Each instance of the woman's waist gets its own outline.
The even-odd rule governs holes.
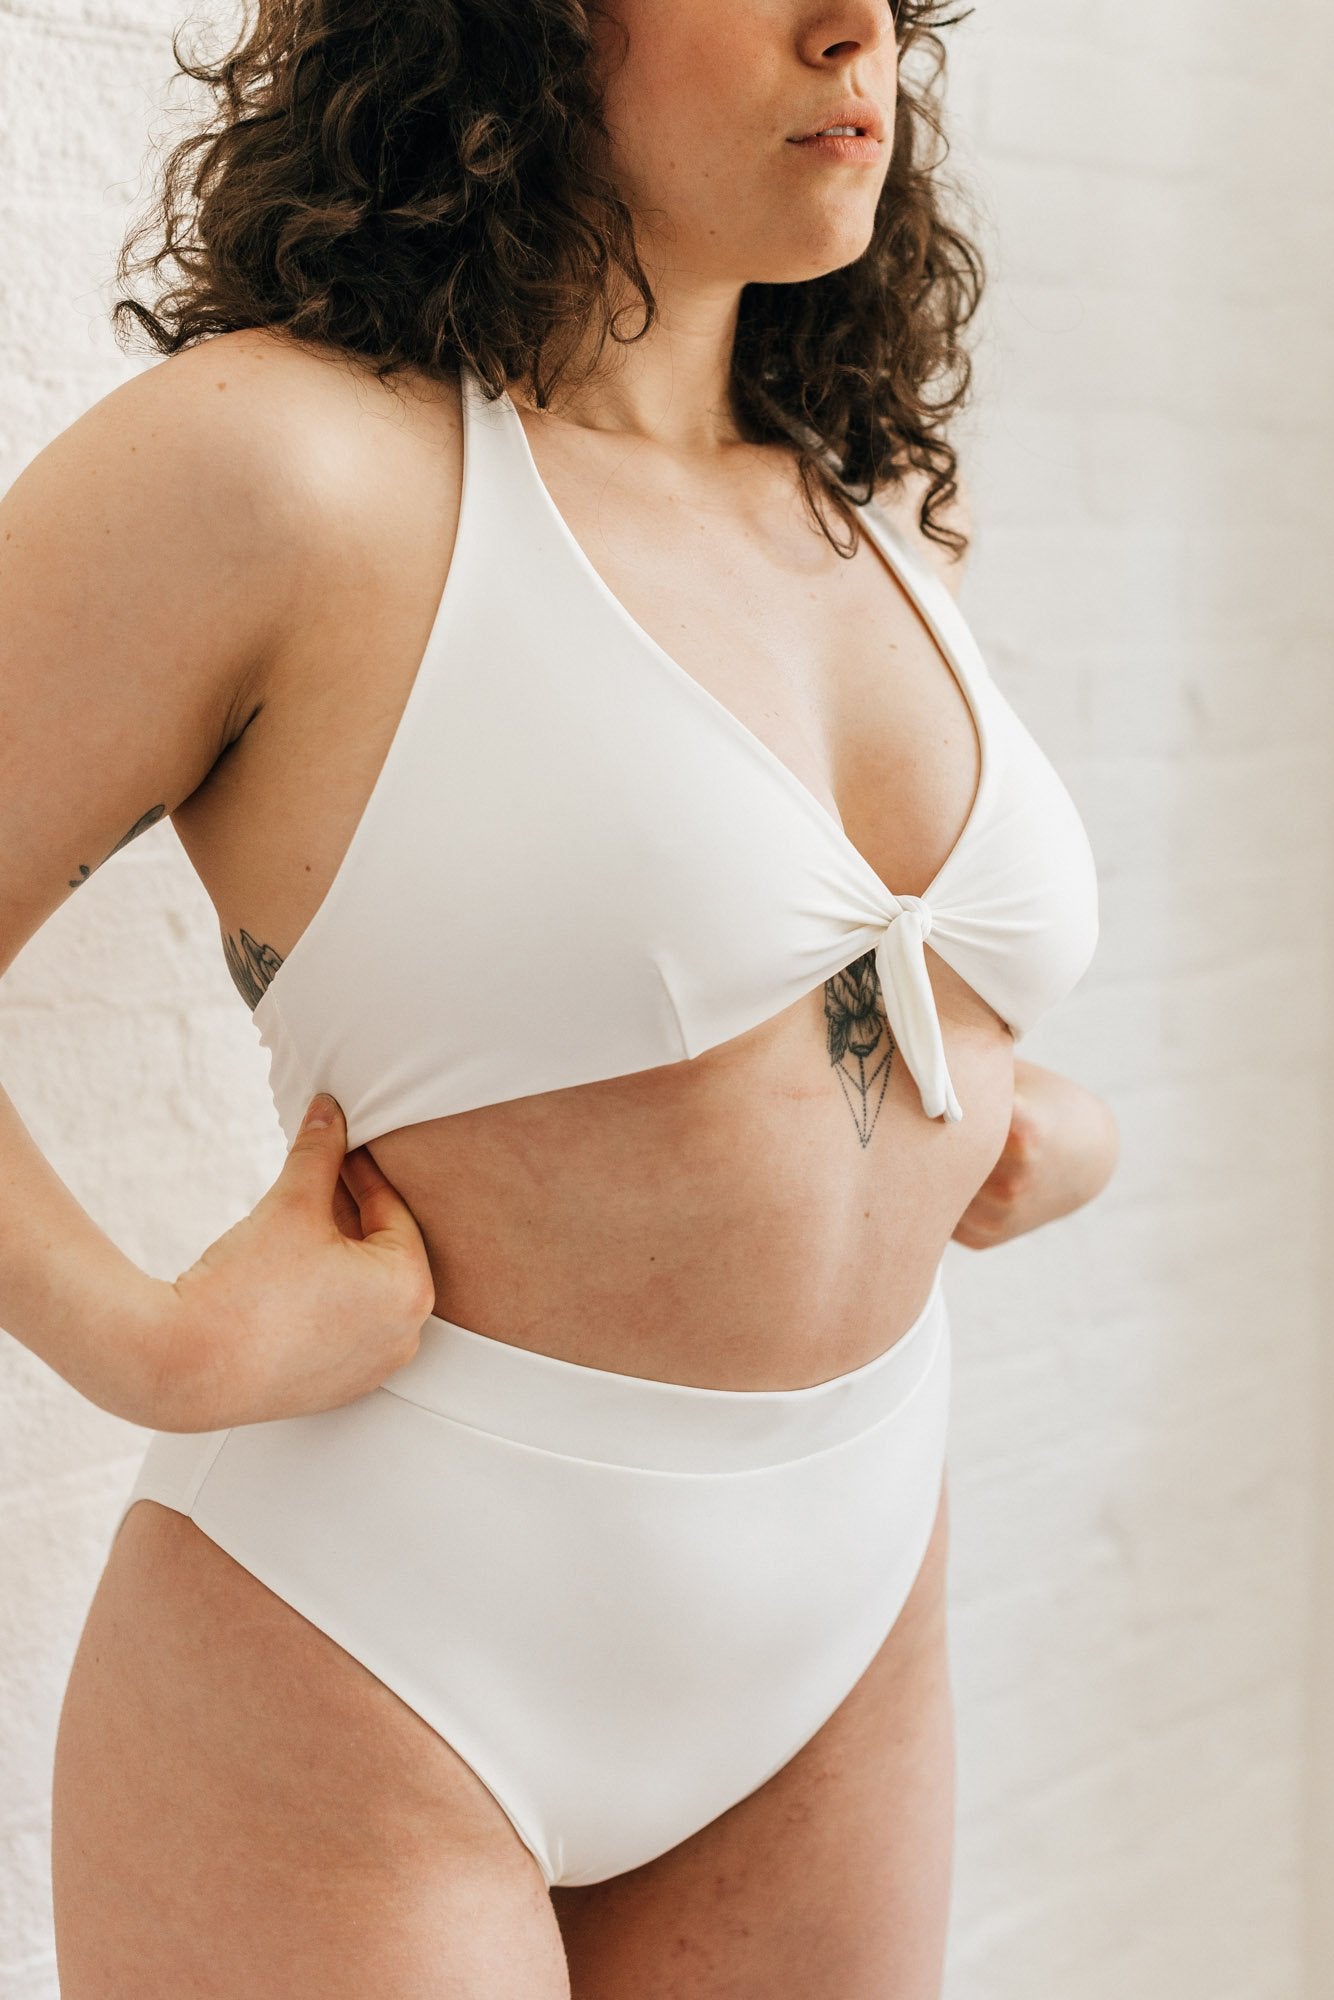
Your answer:
[[[444,1322],[583,1366],[708,1388],[797,1388],[862,1365],[901,1338],[921,1311],[963,1202],[919,1185],[894,1200],[871,1187],[744,1203],[720,1188],[716,1202],[649,1209],[591,1189],[585,1207],[495,1201],[482,1218],[471,1204],[453,1217],[417,1214],[436,1284],[434,1315]]]
[[[565,1101],[542,1098],[391,1133],[371,1143],[378,1163],[412,1209],[425,1240],[436,1287],[435,1316],[466,1329],[580,1365],[702,1387],[749,1389],[804,1386],[867,1362],[901,1337],[919,1311],[957,1220],[989,1171],[1003,1138],[1003,1119],[974,1104],[974,1118],[949,1127],[887,1105],[865,1144],[840,1103],[772,1088],[701,1102],[693,1119],[670,1097],[629,1112],[582,1092]]]
[[[949,1329],[942,1266],[938,1264],[912,1322],[885,1349],[854,1368],[833,1368],[812,1382],[790,1387],[710,1387],[642,1373],[596,1367],[492,1338],[436,1315],[426,1321],[418,1353],[381,1386],[392,1395],[468,1430],[569,1457],[672,1472],[752,1471],[824,1454],[869,1435],[900,1414],[948,1357]]]

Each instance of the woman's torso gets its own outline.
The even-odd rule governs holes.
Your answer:
[[[747,1032],[690,1059],[422,1120],[376,1135],[369,1149],[415,1213],[431,1259],[438,1315],[489,1335],[596,1367],[715,1387],[797,1387],[858,1366],[891,1344],[920,1311],[946,1240],[1004,1144],[1013,1094],[1013,1038],[1002,1017],[928,946],[926,958],[952,1080],[967,1115],[955,1125],[924,1116],[917,1087],[884,1028],[867,1064],[834,1060],[839,994],[822,983]],[[868,536],[847,562],[811,527],[786,453],[740,446],[703,470],[650,445],[577,429],[525,408],[521,418],[540,478],[590,563],[636,623],[768,747],[834,816],[878,877],[899,895],[921,895],[958,842],[978,788],[982,747],[966,695],[924,619]],[[242,988],[290,953],[325,897],[363,812],[422,661],[457,528],[463,466],[458,383],[377,384],[363,371],[289,349],[280,358],[326,444],[319,506],[329,519],[328,555],[302,581],[309,614],[293,643],[270,666],[253,719],[173,821],[215,905]],[[939,574],[949,571],[904,504],[892,518]],[[495,589],[512,587],[522,552],[495,549]],[[544,1019],[535,1005],[528,1032],[540,1045]]]

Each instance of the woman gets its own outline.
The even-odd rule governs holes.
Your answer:
[[[74,1204],[5,1103],[0,1142],[25,1223],[3,1239],[3,1322],[87,1396],[157,1431],[121,1519],[70,1676],[56,1756],[53,1865],[63,2000],[111,1995],[828,1996],[905,2000],[939,1993],[948,1902],[953,1764],[944,1625],[949,1334],[940,1270],[949,1238],[980,1248],[1067,1213],[1106,1183],[1116,1139],[1099,1099],[1014,1055],[1012,1041],[1076,984],[1097,940],[1093,858],[1068,793],[987,672],[958,609],[959,483],[928,383],[961,360],[981,266],[941,215],[923,151],[932,105],[898,81],[903,46],[935,37],[879,0],[708,0],[364,5],[266,7],[236,58],[200,75],[223,99],[217,132],[172,157],[166,235],[183,275],[154,313],[127,301],[171,359],[109,395],[37,458],[5,500],[7,956],[118,838],[168,811],[219,912],[231,973],[255,1012],[290,1153],[274,1188],[172,1285],[129,1266]],[[199,147],[193,239],[170,206]]]

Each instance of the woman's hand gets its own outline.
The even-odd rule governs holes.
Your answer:
[[[407,1206],[363,1146],[345,1153],[346,1127],[341,1109],[331,1097],[332,1121],[322,1126],[304,1122],[277,1179],[250,1213],[223,1234],[171,1287],[177,1301],[154,1401],[153,1428],[198,1431],[327,1410],[369,1392],[416,1353],[423,1324],[434,1308],[434,1284],[420,1230]]]
[[[1097,1195],[1111,1178],[1120,1145],[1113,1115],[1105,1101],[1075,1081],[1022,1059],[1016,1059],[1014,1101],[1009,1132],[1000,1156],[953,1230],[953,1239],[970,1248],[993,1247],[1073,1211]]]

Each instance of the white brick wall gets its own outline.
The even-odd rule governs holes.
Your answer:
[[[960,1347],[954,1435],[953,1652],[960,1727],[959,1849],[949,2000],[1047,1994],[1151,2000],[1327,2000],[1334,1991],[1334,1937],[1318,1940],[1306,1906],[1334,1899],[1328,1800],[1334,1755],[1312,1771],[1328,1663],[1310,1649],[1311,1610],[1330,1573],[1318,1475],[1334,1376],[1317,1395],[1329,1131],[1330,655],[1331,270],[1320,258],[1334,176],[1323,94],[1332,44],[1327,17],[1298,0],[1270,8],[984,2],[957,40],[958,167],[984,190],[993,278],[973,432],[979,534],[964,600],[997,671],[1061,766],[1088,819],[1102,875],[1103,938],[1093,973],[1025,1051],[1082,1076],[1112,1099],[1122,1126],[1122,1166],[1102,1201],[1061,1226],[954,1268]]]
[[[1334,187],[1327,108],[1334,26],[1318,0],[1247,9],[1224,0],[983,0],[953,39],[953,161],[980,195],[992,284],[965,449],[979,525],[963,601],[998,677],[1062,770],[1089,823],[1102,877],[1103,943],[1085,983],[1023,1051],[1082,1077],[1114,1102],[1124,1150],[1114,1186],[1089,1210],[996,1252],[950,1251],[954,1328],[952,1651],[959,1734],[959,1835],[947,2000],[1329,2000],[1334,1994],[1334,1725],[1324,1693],[1334,1675],[1334,1481],[1320,1479],[1334,1434],[1334,1380],[1322,1310],[1331,1204],[1330,707],[1334,279],[1320,253]],[[149,1270],[172,1275],[257,1198],[283,1157],[253,1030],[229,985],[209,904],[165,825],[95,876],[24,951],[0,987],[0,1076],[49,1158],[104,1227]],[[110,262],[161,106],[177,9],[141,0],[0,0],[0,184],[6,258],[0,293],[0,484],[129,368],[104,324]],[[141,1442],[0,1335],[0,2000],[54,2000],[46,1852],[51,1742],[68,1663]]]

